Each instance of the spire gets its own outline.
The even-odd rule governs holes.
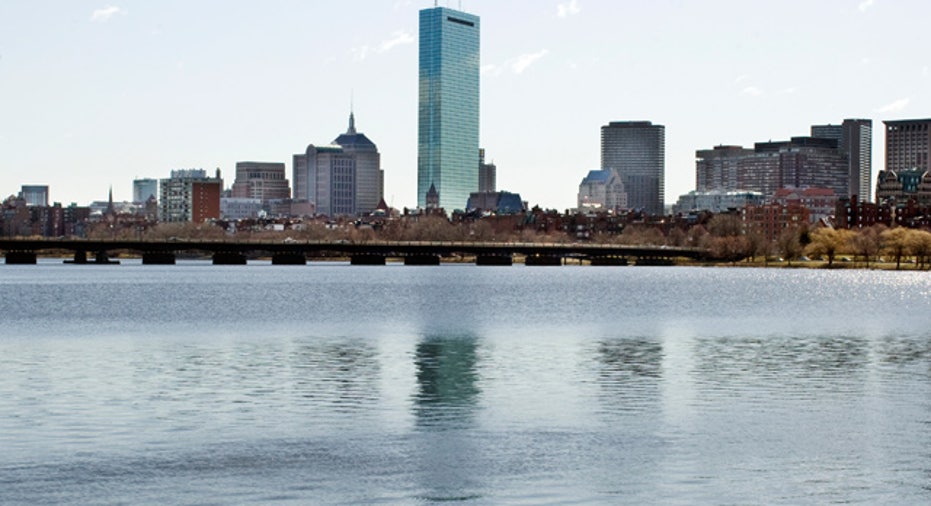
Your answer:
[[[106,210],[106,214],[107,216],[111,216],[115,215],[115,209],[113,201],[112,186],[111,184],[109,191],[108,200],[108,205]]]
[[[355,126],[354,114],[351,110],[349,120],[349,127],[347,133],[347,134],[351,135],[355,135],[357,132]]]

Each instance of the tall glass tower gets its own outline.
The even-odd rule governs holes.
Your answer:
[[[470,192],[478,191],[479,149],[480,48],[480,22],[477,16],[442,7],[420,10],[419,29],[418,193],[418,207],[426,207],[426,196],[432,185],[439,195],[439,205],[449,212],[466,207]]]
[[[664,215],[665,130],[663,125],[654,125],[648,121],[617,121],[601,127],[601,159],[602,169],[617,169],[627,193],[628,207],[632,209],[640,209],[655,215]]]

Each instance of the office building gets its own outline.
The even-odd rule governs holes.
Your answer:
[[[479,153],[479,185],[478,183],[479,192],[496,192],[496,167],[494,163],[485,163],[485,151],[483,147]]]
[[[817,138],[828,138],[837,142],[839,152],[845,159],[848,166],[848,185],[847,198],[857,194],[858,200],[866,202],[870,200],[872,185],[871,175],[872,171],[871,163],[872,157],[872,121],[867,119],[845,119],[841,125],[812,125],[811,130],[811,136]]]
[[[231,197],[239,199],[258,199],[264,203],[274,199],[285,199],[290,197],[291,193],[284,163],[270,162],[236,162],[236,177],[231,189]]]
[[[479,186],[480,48],[480,25],[478,16],[442,7],[420,10],[419,19],[419,95],[418,118],[418,172],[417,191],[418,207],[427,208],[427,193],[433,187],[439,200],[439,206],[448,212],[465,207],[471,193],[477,191]]]
[[[316,213],[328,216],[351,216],[366,215],[374,212],[383,197],[383,172],[380,165],[380,155],[375,144],[364,135],[356,130],[354,114],[350,113],[349,129],[339,136],[329,145],[319,146],[309,145],[303,154],[293,155],[294,199],[307,202],[314,207]]]
[[[22,185],[19,197],[23,199],[27,206],[36,207],[48,207],[49,199],[49,186],[45,185]]]
[[[145,178],[141,179],[135,179],[133,182],[133,202],[137,204],[144,204],[151,198],[158,199],[158,180],[151,178]]]
[[[627,195],[627,207],[656,215],[664,215],[665,128],[661,125],[654,125],[648,121],[625,121],[609,123],[601,128],[601,169],[615,169],[620,176]]]
[[[931,119],[918,119],[914,120],[906,120],[884,121],[885,129],[885,143],[886,149],[885,170],[897,173],[914,169],[923,172],[931,170],[931,162],[929,162],[929,152],[931,152],[931,135],[929,135],[929,125],[931,125]]]
[[[601,209],[618,211],[628,208],[628,198],[621,177],[616,169],[604,169],[602,170],[591,170],[580,184],[577,199],[578,209]]]
[[[190,222],[199,223],[212,219],[220,219],[220,198],[223,187],[223,182],[218,168],[214,178],[208,177],[206,171],[202,169],[186,169],[184,170],[172,170],[170,178],[160,180],[159,189],[158,207],[159,211],[158,216],[159,221],[164,223],[177,222]]]
[[[818,188],[831,190],[836,197],[870,196],[869,190],[864,191],[863,184],[870,184],[871,133],[870,120],[845,120],[843,125],[816,125],[811,127],[812,137],[793,137],[790,141],[759,142],[751,149],[735,146],[717,146],[710,150],[696,150],[696,191],[701,192],[758,192],[768,199],[784,188],[795,189]]]

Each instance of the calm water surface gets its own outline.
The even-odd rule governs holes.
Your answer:
[[[483,268],[470,265],[360,267],[340,264],[220,266],[194,262],[172,266],[78,266],[47,262],[36,266],[0,266],[0,504],[410,504],[457,501],[469,504],[931,504],[931,277],[926,273],[744,269],[619,267]]]

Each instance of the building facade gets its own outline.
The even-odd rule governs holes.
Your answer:
[[[418,207],[425,208],[427,193],[432,186],[439,197],[439,206],[449,211],[465,208],[470,194],[479,189],[480,48],[480,22],[478,16],[442,7],[420,10],[419,19],[418,174],[417,187]]]
[[[683,215],[696,212],[706,211],[717,213],[740,209],[749,205],[760,205],[764,203],[764,199],[761,193],[750,191],[727,191],[714,190],[702,192],[693,191],[681,196],[673,207],[673,214],[679,214]]]
[[[48,207],[49,203],[49,186],[45,185],[23,185],[19,196],[24,200],[27,206],[42,207]]]
[[[931,135],[929,135],[929,125],[931,125],[931,119],[918,119],[914,120],[906,120],[884,121],[885,129],[885,144],[886,148],[885,171],[901,172],[914,169],[923,172],[931,170],[931,162],[929,162],[929,152],[931,152]]]
[[[216,177],[210,178],[204,169],[188,169],[184,170],[172,170],[170,178],[160,180],[158,204],[159,211],[158,216],[159,221],[164,223],[179,222],[190,222],[199,223],[212,219],[220,219],[220,199],[223,187],[223,181],[217,168]]]
[[[696,179],[699,192],[759,192],[766,198],[772,198],[778,190],[785,188],[829,188],[837,195],[849,195],[849,165],[846,156],[839,151],[837,141],[829,138],[795,137],[788,141],[756,143],[752,150],[734,146],[720,146],[710,150],[700,150],[696,152]]]
[[[747,191],[760,192],[767,198],[772,198],[778,190],[785,188],[799,189],[810,188],[830,189],[836,197],[849,197],[855,195],[862,201],[868,199],[871,192],[871,120],[847,119],[840,125],[811,125],[811,137],[792,137],[790,141],[758,142],[752,150],[739,146],[717,146],[710,150],[696,150],[696,188],[698,192],[743,192]]]
[[[139,204],[145,204],[152,196],[157,200],[159,191],[158,188],[158,180],[151,178],[144,178],[142,179],[135,179],[133,182],[133,202]]]
[[[648,121],[610,122],[601,128],[601,169],[615,169],[620,176],[627,195],[627,207],[641,210],[654,215],[664,215],[665,126],[655,125]]]
[[[237,162],[235,179],[231,189],[231,197],[242,199],[258,199],[264,203],[274,199],[285,199],[291,197],[291,191],[286,175],[285,163],[271,162]]]
[[[872,147],[872,121],[867,119],[845,119],[841,125],[812,125],[811,130],[811,136],[817,138],[824,138],[831,139],[837,142],[839,152],[846,160],[848,167],[848,192],[847,197],[857,196],[859,201],[869,201],[871,197],[872,185],[871,173]]]
[[[312,204],[316,213],[328,216],[354,216],[373,213],[384,196],[384,176],[380,164],[380,155],[375,144],[364,135],[356,130],[354,116],[351,112],[348,130],[333,141],[330,145],[322,146],[309,145],[303,154],[294,155],[293,167],[294,189],[294,199]]]
[[[880,171],[877,177],[876,198],[877,202],[895,201],[901,203],[913,200],[922,205],[931,205],[931,171],[918,169],[896,171],[890,170]]]
[[[577,199],[578,209],[588,209],[592,208],[618,211],[628,208],[628,196],[621,178],[616,169],[604,169],[600,170],[591,170],[580,184]]]
[[[485,151],[483,147],[479,153],[479,175],[478,192],[494,192],[497,190],[496,183],[496,167],[494,163],[485,163]]]

